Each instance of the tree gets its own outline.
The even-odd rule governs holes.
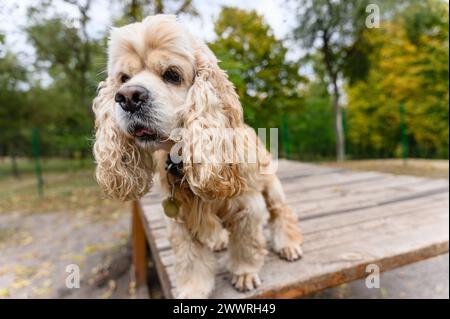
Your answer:
[[[19,62],[16,56],[8,49],[4,43],[4,36],[0,34],[0,127],[2,128],[0,136],[0,155],[11,155],[12,172],[15,176],[19,175],[16,158],[20,150],[21,142],[24,137],[24,133],[22,129],[26,123],[26,111],[24,107],[26,96],[24,89],[24,85],[27,79],[25,68]]]
[[[321,55],[322,62],[325,66],[327,81],[331,87],[332,103],[335,115],[336,154],[338,162],[345,159],[345,144],[342,113],[340,102],[341,93],[340,84],[344,79],[345,75],[356,76],[363,76],[367,71],[366,55],[358,49],[365,48],[360,43],[365,21],[365,9],[368,2],[364,0],[341,1],[323,0],[301,0],[298,5],[299,11],[297,18],[299,22],[298,26],[294,31],[294,38],[309,52],[315,52],[317,47]],[[354,59],[359,59],[358,69],[354,70]]]
[[[120,25],[138,21],[142,20],[145,16],[166,13],[170,13],[178,15],[181,14],[188,14],[196,17],[198,13],[193,4],[191,0],[174,0],[170,1],[166,0],[129,0],[125,1],[121,1],[122,7],[122,11],[126,14],[118,21]]]
[[[90,106],[98,83],[100,79],[99,75],[104,69],[106,65],[106,57],[104,53],[105,37],[94,38],[88,31],[88,26],[92,9],[91,5],[92,0],[48,0],[39,2],[28,8],[28,23],[24,30],[35,50],[35,62],[30,73],[27,108],[30,110],[30,124],[40,129],[43,154],[52,155],[77,156],[81,154],[85,156],[90,154],[88,138],[93,128],[93,118]],[[53,10],[56,3],[64,3],[75,10],[78,14],[73,18],[69,18],[66,13]]]
[[[384,21],[383,28],[366,30],[364,35],[374,49],[369,56],[372,66],[366,81],[362,81],[347,87],[349,124],[351,128],[348,135],[349,139],[352,144],[371,152],[394,156],[399,153],[400,143],[400,122],[399,105],[404,104],[408,140],[415,156],[448,158],[449,125],[448,121],[449,107],[449,45],[449,20],[448,5],[440,1],[425,1],[418,3],[413,3],[396,15],[389,21]]]
[[[325,68],[320,62],[320,56],[316,54],[309,57],[308,60],[312,64],[314,73],[314,79],[309,82],[305,87],[304,92],[305,100],[304,107],[300,112],[296,112],[289,116],[295,124],[293,127],[291,136],[298,137],[299,141],[295,150],[297,156],[303,160],[329,159],[335,157],[334,148],[336,144],[334,130],[334,110],[330,107],[331,99],[327,89],[327,83],[325,79]],[[302,62],[306,63],[307,59]]]
[[[264,22],[263,18],[254,11],[246,11],[235,8],[224,7],[214,25],[217,39],[209,45],[221,61],[220,65],[223,69],[227,70],[231,80],[235,85],[244,109],[246,121],[254,127],[275,127],[279,125],[281,116],[300,110],[303,104],[300,87],[306,81],[299,73],[299,65],[287,60],[286,56],[287,50],[281,41],[276,39],[270,27]]]
[[[49,62],[51,63],[49,67],[44,67],[44,71],[48,72],[55,80],[59,81],[64,79],[70,81],[70,86],[75,88],[74,93],[75,100],[79,100],[80,106],[88,109],[97,82],[95,75],[99,70],[93,62],[93,56],[102,52],[100,44],[90,38],[87,29],[92,0],[81,1],[71,0],[64,0],[63,2],[70,4],[78,11],[79,17],[75,19],[68,19],[66,15],[57,13],[51,17],[47,17],[47,8],[58,1],[43,1],[35,6],[29,8],[28,12],[29,24],[26,28],[27,34],[36,51],[38,64],[41,68]]]
[[[106,63],[105,47],[107,39],[107,25],[98,37],[89,32],[88,28],[93,11],[93,0],[41,0],[32,4],[28,9],[28,18],[27,25],[24,30],[35,50],[35,63],[29,67],[29,88],[26,93],[28,99],[26,106],[29,116],[29,124],[38,128],[42,134],[40,139],[43,154],[48,155],[79,156],[86,156],[91,153],[89,140],[94,124],[90,106],[99,81],[103,78],[101,74],[105,71]],[[121,25],[139,18],[143,15],[175,10],[174,13],[195,13],[191,1],[162,1],[135,0],[122,2],[126,16],[115,23]],[[66,11],[60,9],[63,5],[74,10],[70,16]]]

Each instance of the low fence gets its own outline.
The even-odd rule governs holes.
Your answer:
[[[88,129],[82,130],[63,130],[36,128],[24,128],[13,131],[4,131],[0,139],[0,178],[15,176],[19,178],[23,174],[35,174],[39,192],[42,196],[45,173],[50,172],[62,172],[70,170],[93,169],[94,163],[92,155],[93,131]],[[279,156],[283,158],[306,161],[331,161],[335,159],[335,145],[332,123],[318,128],[309,125],[308,120],[284,115],[273,120],[270,126],[278,128]],[[432,158],[436,156],[432,151],[420,149],[408,139],[406,127],[402,118],[401,124],[398,130],[398,141],[392,141],[392,147],[378,150],[351,143],[348,138],[346,142],[346,159],[389,158]],[[265,126],[259,123],[251,123],[256,128]],[[344,125],[347,136],[350,128]]]

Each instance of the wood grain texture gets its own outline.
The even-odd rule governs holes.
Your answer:
[[[376,264],[384,271],[447,252],[449,232],[449,207],[448,180],[437,180],[408,176],[398,176],[374,172],[359,172],[290,161],[280,160],[278,173],[287,195],[287,200],[297,215],[305,239],[303,259],[292,263],[280,260],[273,252],[266,256],[265,265],[261,272],[262,285],[258,290],[247,293],[235,292],[230,283],[230,276],[226,269],[227,252],[217,253],[219,264],[215,290],[211,298],[297,298],[319,290],[366,276],[366,265]],[[140,213],[165,296],[171,299],[175,294],[176,288],[173,253],[168,240],[165,219],[160,203],[161,199],[155,192],[144,197],[141,201],[142,209]],[[269,240],[268,229],[265,233]]]
[[[142,298],[145,296],[149,297],[149,292],[147,288],[147,266],[148,262],[147,249],[147,243],[146,236],[143,224],[143,220],[140,215],[140,207],[139,202],[135,201],[131,202],[132,208],[132,249],[133,253],[132,256],[133,270],[132,275],[136,285],[137,297]]]

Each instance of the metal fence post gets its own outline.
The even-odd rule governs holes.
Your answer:
[[[288,120],[287,115],[283,115],[282,117],[283,129],[283,143],[286,155],[286,158],[289,159],[291,158],[291,150],[289,140],[289,135],[288,128],[289,128],[288,124]]]
[[[350,155],[351,153],[350,148],[351,150],[351,143],[349,143],[349,140],[347,135],[348,133],[348,129],[347,112],[346,108],[342,107],[341,106],[342,114],[343,133],[346,149],[346,156]],[[346,159],[348,159],[347,157]]]
[[[43,198],[43,185],[44,183],[42,175],[42,170],[40,160],[40,150],[39,143],[38,132],[36,128],[32,128],[32,147],[33,155],[35,163],[35,171],[37,179],[38,196]]]
[[[405,111],[404,104],[400,102],[399,106],[400,120],[400,130],[401,138],[402,150],[402,154],[404,165],[407,165],[407,161],[409,156],[408,151],[409,151],[409,147],[407,137],[406,127],[405,118]]]

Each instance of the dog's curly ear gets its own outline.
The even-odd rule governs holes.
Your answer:
[[[194,82],[187,95],[186,104],[178,113],[179,127],[183,128],[183,140],[182,155],[184,163],[184,175],[192,191],[197,195],[207,200],[230,198],[240,194],[246,187],[249,181],[249,171],[246,164],[237,160],[243,158],[244,147],[238,144],[233,134],[245,129],[243,118],[243,111],[233,85],[229,80],[227,74],[219,68],[217,59],[207,46],[199,41],[195,54],[196,64],[196,73]],[[231,159],[231,161],[224,161],[224,159]],[[209,147],[204,146],[206,141]]]
[[[95,160],[97,165],[96,170],[96,178],[99,184],[107,195],[117,199],[124,200],[137,199],[144,195],[149,189],[151,185],[153,174],[153,165],[151,155],[137,147],[132,139],[126,136],[116,123],[113,115],[114,109],[114,85],[112,80],[108,78],[106,81],[100,83],[98,89],[98,93],[93,103],[93,109],[95,116],[95,126],[96,130],[93,151]]]

